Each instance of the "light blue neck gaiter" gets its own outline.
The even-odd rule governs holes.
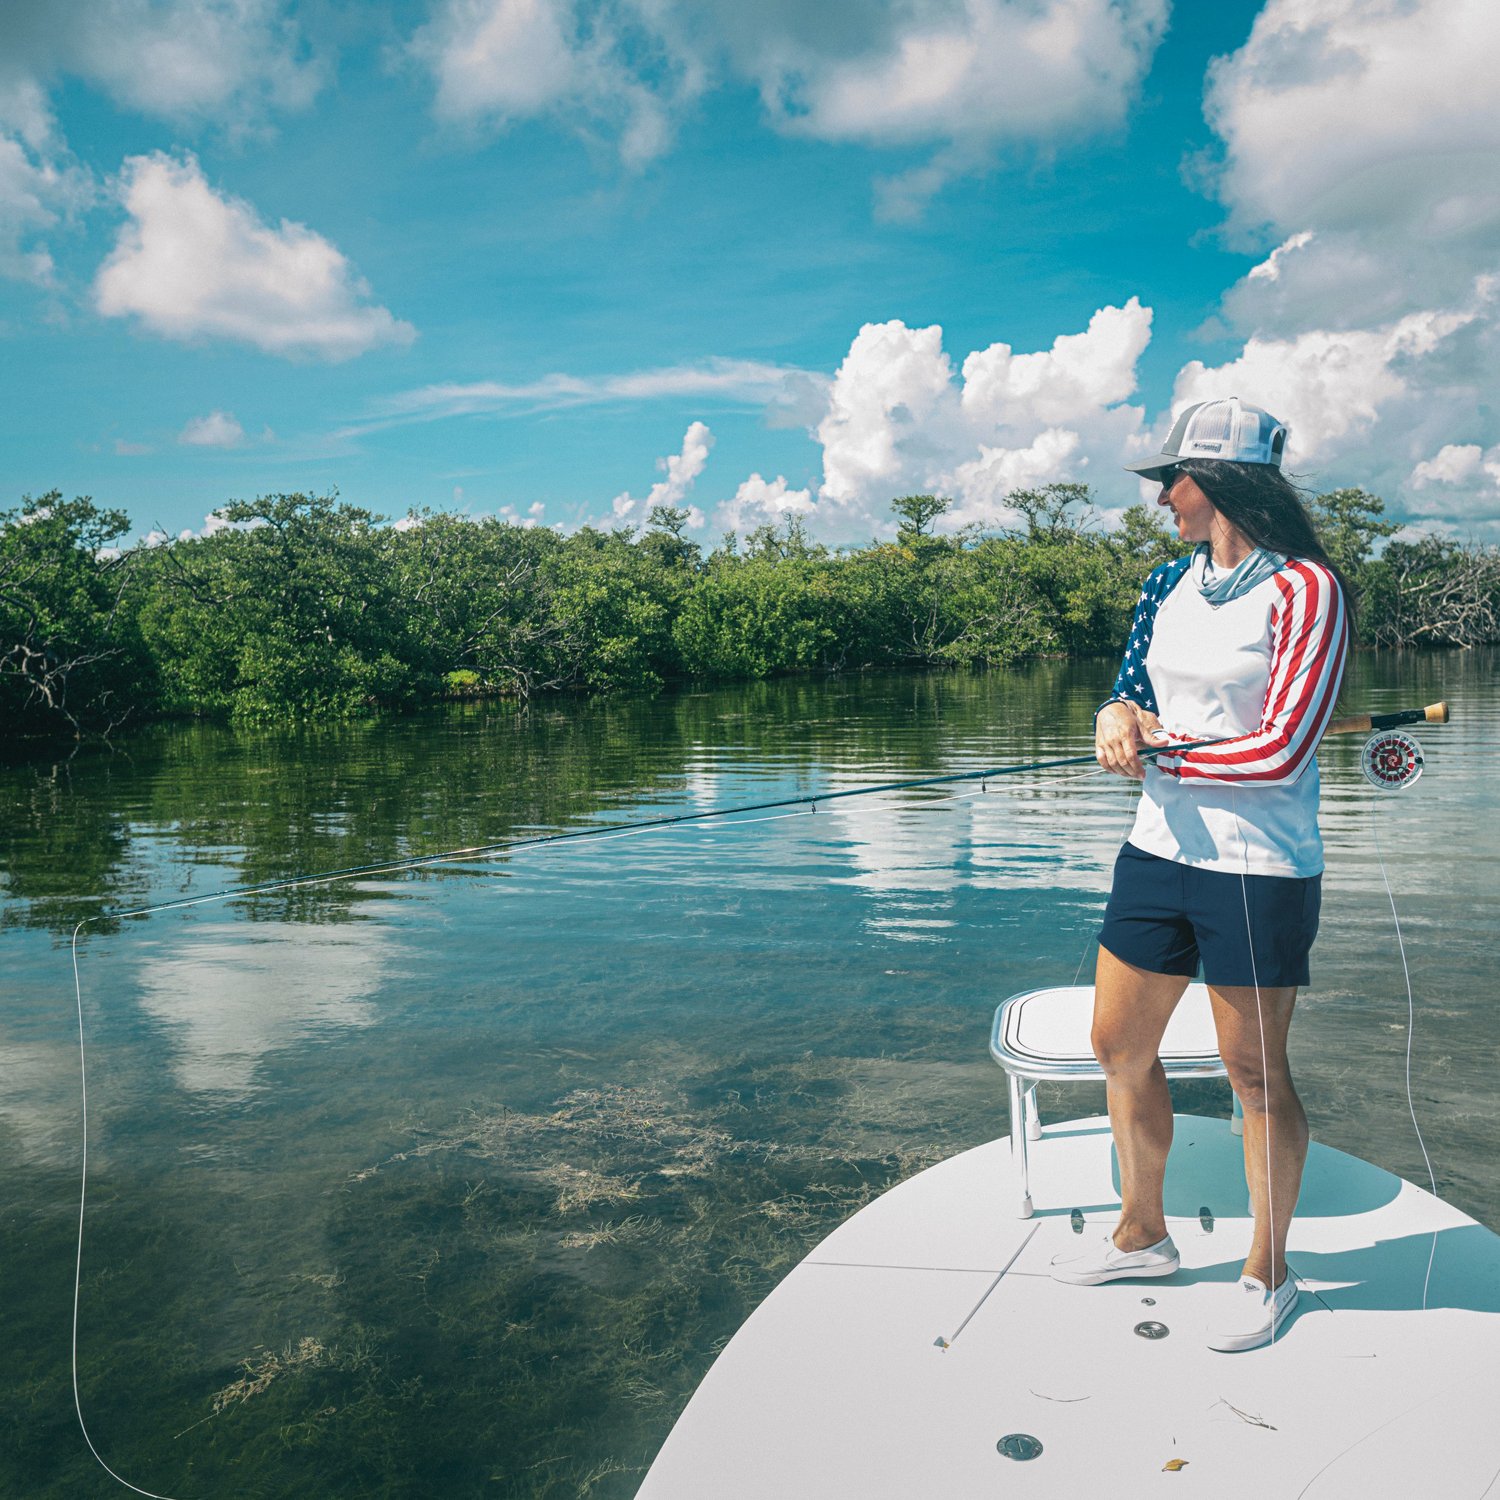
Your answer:
[[[1284,566],[1288,560],[1285,555],[1257,547],[1228,573],[1217,573],[1212,563],[1210,543],[1200,543],[1194,554],[1191,565],[1192,578],[1205,600],[1213,606],[1218,606],[1244,595]]]

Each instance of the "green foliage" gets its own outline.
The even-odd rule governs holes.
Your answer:
[[[673,606],[683,587],[673,565],[664,565],[658,555],[631,545],[628,533],[603,534],[584,528],[560,554],[556,566],[552,609],[562,635],[572,683],[594,690],[656,687],[675,672],[677,663],[671,632]]]
[[[1006,496],[1020,524],[1004,534],[932,529],[952,510],[948,498],[923,493],[895,498],[896,538],[836,554],[812,539],[799,515],[724,541],[708,555],[688,535],[692,513],[678,506],[654,506],[646,531],[582,529],[573,534],[445,513],[417,512],[397,527],[334,496],[276,495],[224,507],[221,526],[200,537],[118,553],[126,516],[53,493],[0,516],[0,708],[13,732],[105,732],[132,713],[207,716],[246,722],[349,717],[445,695],[506,694],[524,702],[539,691],[649,689],[676,678],[757,679],[790,672],[918,665],[995,666],[1035,656],[1113,653],[1127,632],[1142,579],[1181,547],[1148,506],[1131,506],[1114,532],[1095,529],[1088,487],[1057,482]],[[1354,488],[1320,494],[1310,506],[1330,555],[1365,600],[1362,638],[1378,644],[1478,644],[1500,635],[1496,551],[1432,539],[1377,548],[1394,532],[1380,498]]]
[[[1146,573],[1179,554],[1180,545],[1170,531],[1161,523],[1155,510],[1139,503],[1124,511],[1121,530],[1113,538],[1122,558],[1133,568],[1143,569]]]
[[[1376,545],[1400,529],[1396,524],[1383,520],[1384,503],[1381,498],[1359,488],[1340,488],[1318,496],[1308,505],[1320,538],[1331,560],[1343,575],[1358,600],[1369,590],[1368,568]]]
[[[1344,488],[1318,495],[1309,506],[1324,546],[1353,589],[1358,605],[1357,623],[1359,640],[1376,646],[1469,647],[1500,642],[1500,549],[1435,537],[1388,542],[1377,555],[1375,550],[1401,529],[1385,519],[1383,499],[1359,488]]]
[[[691,512],[683,507],[659,504],[652,507],[648,520],[648,529],[639,544],[661,567],[697,570],[701,565],[702,555],[700,546],[682,535],[691,521]]]
[[[416,697],[417,675],[410,645],[410,622],[401,601],[385,533],[376,530],[378,516],[328,497],[291,494],[233,503],[221,510],[227,529],[162,550],[139,615],[141,632],[160,664],[164,705],[170,712],[223,714],[248,721],[317,716],[347,716],[381,704],[398,704]]]
[[[410,518],[411,525],[385,536],[396,578],[396,595],[410,622],[410,636],[423,682],[464,672],[475,689],[506,692],[525,699],[538,690],[562,686],[574,680],[563,633],[553,609],[554,566],[563,542],[551,531],[505,524],[491,517],[477,522],[459,515],[427,513]]]
[[[684,670],[692,676],[720,679],[761,678],[792,671],[840,664],[844,608],[834,585],[835,565],[824,560],[800,558],[777,562],[761,551],[743,559],[732,558],[699,578],[685,599],[673,629]]]
[[[1009,493],[1004,500],[1010,508],[1020,512],[1027,522],[1027,535],[1033,537],[1042,536],[1054,539],[1067,536],[1074,531],[1078,519],[1071,509],[1075,506],[1083,506],[1083,514],[1087,515],[1091,506],[1091,493],[1087,485],[1070,482],[1057,482],[1035,489],[1023,489]]]
[[[67,501],[56,490],[0,514],[0,721],[16,734],[105,733],[151,706],[151,667],[122,599],[129,584],[132,558],[121,556],[111,545],[129,529],[124,512],[100,509],[88,496]]]
[[[901,524],[898,528],[898,539],[904,545],[910,546],[913,542],[929,533],[931,523],[951,508],[951,500],[926,494],[899,497],[891,502],[891,509],[900,518]]]

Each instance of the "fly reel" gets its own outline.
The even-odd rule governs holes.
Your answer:
[[[1367,781],[1380,790],[1396,791],[1412,785],[1421,775],[1424,763],[1422,748],[1414,736],[1395,730],[1381,730],[1370,736],[1362,748],[1360,759],[1361,770]]]

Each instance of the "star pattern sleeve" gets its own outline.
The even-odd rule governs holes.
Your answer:
[[[1187,571],[1191,557],[1183,557],[1162,565],[1151,572],[1143,586],[1112,693],[1112,699],[1132,702],[1154,714],[1160,712],[1146,667],[1146,657],[1151,641],[1155,618],[1161,604]]]
[[[1294,782],[1311,762],[1334,709],[1348,647],[1349,629],[1343,593],[1330,570],[1315,562],[1298,559],[1277,573],[1274,580],[1280,596],[1271,613],[1272,642],[1269,677],[1261,722],[1254,732],[1186,753],[1158,755],[1158,769],[1180,778],[1249,785],[1274,785]]]

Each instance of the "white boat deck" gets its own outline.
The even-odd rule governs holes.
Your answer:
[[[1274,1346],[1235,1355],[1208,1351],[1200,1334],[1214,1289],[1236,1280],[1250,1234],[1240,1142],[1224,1121],[1180,1115],[1168,1175],[1167,1215],[1183,1264],[1173,1277],[1081,1288],[1054,1283],[1046,1273],[1051,1256],[1076,1245],[1071,1210],[1082,1209],[1090,1234],[1112,1225],[1119,1200],[1107,1120],[1089,1119],[1050,1126],[1032,1147],[1035,1218],[1017,1219],[1008,1140],[995,1141],[944,1162],[903,1183],[842,1224],[784,1279],[719,1356],[664,1444],[639,1493],[641,1500],[853,1500],[1082,1495],[1101,1485],[1118,1497],[1180,1493],[1265,1500],[1500,1496],[1500,1238],[1441,1200],[1370,1164],[1314,1143],[1287,1255],[1304,1293]],[[1002,1457],[996,1442],[1011,1433],[1031,1434],[1044,1450],[1029,1462]],[[1149,1340],[1133,1331],[1144,1320],[1166,1325],[1167,1336]],[[1425,1312],[1422,1286],[1436,1235],[1435,1256]]]

